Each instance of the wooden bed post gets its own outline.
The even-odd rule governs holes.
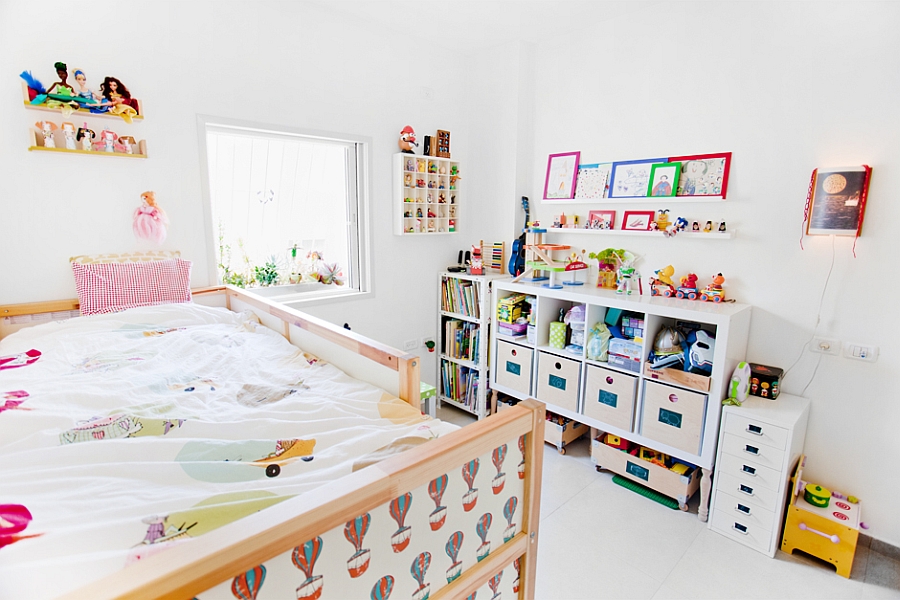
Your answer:
[[[418,356],[411,355],[407,355],[398,359],[399,383],[399,397],[406,402],[421,411],[420,392],[420,360]]]
[[[532,398],[517,404],[531,409],[533,422],[531,434],[526,437],[525,446],[526,476],[525,480],[526,508],[523,523],[523,530],[528,536],[527,550],[520,562],[521,569],[519,599],[529,600],[535,598],[535,585],[540,514],[540,503],[542,479],[543,452],[544,448],[545,405]]]

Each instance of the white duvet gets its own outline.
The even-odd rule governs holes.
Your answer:
[[[85,317],[28,328],[0,341],[0,599],[51,597],[113,572],[149,554],[336,479],[365,464],[365,456],[402,438],[427,439],[452,431],[456,427],[423,417],[403,402],[305,354],[247,314],[188,304],[140,308],[116,314]]]

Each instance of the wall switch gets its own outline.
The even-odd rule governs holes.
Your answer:
[[[810,345],[810,350],[813,352],[831,355],[835,356],[839,356],[841,352],[841,342],[835,339],[820,337],[814,337]]]
[[[413,339],[412,340],[408,340],[403,343],[403,349],[406,350],[414,350],[418,347],[417,340]]]
[[[869,346],[856,343],[848,343],[844,345],[844,356],[847,358],[868,362],[876,362],[879,351],[878,347]]]

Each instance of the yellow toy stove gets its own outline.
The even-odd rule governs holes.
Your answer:
[[[796,549],[833,564],[838,574],[849,579],[855,554],[861,520],[861,507],[858,499],[852,496],[846,498],[839,494],[832,494],[826,487],[802,481],[802,470],[805,465],[806,456],[802,456],[794,473],[792,498],[788,507],[781,549],[790,554]]]

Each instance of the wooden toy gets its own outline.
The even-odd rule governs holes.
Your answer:
[[[795,550],[799,550],[835,565],[837,574],[849,579],[854,558],[860,527],[866,528],[861,522],[861,508],[859,502],[836,500],[831,502],[832,492],[819,485],[806,483],[802,479],[802,471],[805,466],[806,457],[802,455],[792,479],[793,484],[792,497],[788,507],[781,549],[790,554]]]
[[[437,130],[437,149],[436,153],[438,157],[449,158],[451,157],[450,152],[450,132],[443,130]]]
[[[577,254],[575,258],[569,257],[569,261],[563,261],[553,256],[554,252],[568,250],[572,247],[566,245],[534,243],[526,243],[526,270],[512,281],[516,282],[537,271],[545,271],[550,273],[549,282],[542,285],[552,289],[562,289],[562,285],[556,283],[556,273],[572,272],[572,281],[562,282],[567,285],[583,285],[583,282],[576,281],[575,272],[589,268]],[[532,236],[542,236],[544,230],[532,230]],[[529,252],[532,256],[529,261]],[[538,281],[535,277],[532,281]]]

